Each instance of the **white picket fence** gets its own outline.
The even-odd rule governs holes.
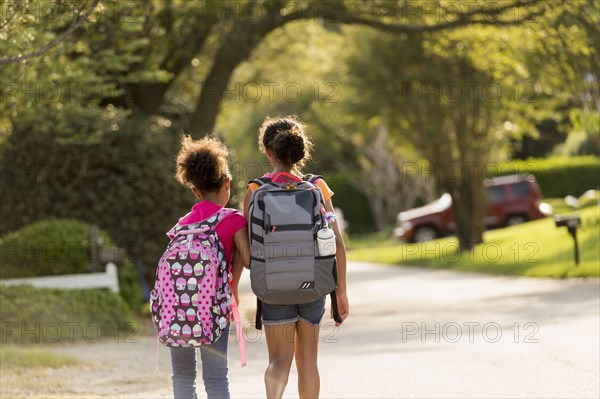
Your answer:
[[[110,262],[106,264],[106,271],[103,273],[93,273],[66,275],[23,278],[5,279],[0,280],[0,285],[21,285],[25,284],[40,288],[78,289],[84,289],[107,288],[116,293],[120,291],[119,287],[117,266],[114,263]]]

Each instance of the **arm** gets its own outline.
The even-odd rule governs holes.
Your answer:
[[[248,228],[244,228],[244,238],[239,238],[240,242],[240,248],[245,248],[244,260],[244,264],[246,268],[250,268],[250,248],[248,232]],[[252,190],[248,189],[244,199],[243,210],[243,215],[249,225],[250,224],[249,205],[252,194]],[[236,247],[238,245],[236,241]]]
[[[244,199],[244,203],[243,214],[248,223],[250,223],[249,217],[251,216],[248,213],[249,209],[249,205],[252,193],[252,192],[249,188]]]
[[[241,276],[243,272],[243,264],[241,258],[236,248],[234,255],[232,266],[232,292],[239,307],[239,300],[238,289]]]
[[[347,295],[346,272],[346,265],[347,265],[345,244],[337,222],[338,221],[334,221],[333,226],[336,242],[336,256],[338,272],[338,285],[336,289],[336,293],[339,312],[343,321],[349,316],[349,305]],[[325,202],[326,210],[329,212],[334,212],[334,208],[331,199]],[[335,326],[340,326],[337,322]]]
[[[244,267],[249,267],[249,255],[247,230],[246,226],[237,231],[234,236],[234,243],[235,249],[232,264],[232,291],[238,305],[239,307],[239,300],[238,291],[239,283]]]
[[[240,247],[245,248],[244,261],[244,265],[246,268],[250,268],[250,248],[248,232],[248,228],[244,228],[244,240],[242,241],[240,240]],[[250,219],[249,210],[249,205],[252,194],[252,190],[248,189],[244,199],[243,210],[243,215],[249,225],[251,223]],[[236,246],[238,245],[236,242]]]
[[[239,263],[244,267],[249,268],[250,262],[250,253],[248,233],[248,227],[243,227],[235,233],[234,238],[235,253],[234,262],[237,257]]]

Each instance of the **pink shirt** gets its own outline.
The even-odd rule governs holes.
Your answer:
[[[222,243],[225,253],[226,258],[230,264],[231,262],[234,247],[234,243],[233,239],[235,234],[241,229],[247,226],[247,222],[240,212],[236,211],[220,222],[216,229],[217,234]],[[206,219],[213,215],[223,207],[207,200],[204,200],[195,204],[190,212],[178,220],[180,225],[189,224],[196,223]]]

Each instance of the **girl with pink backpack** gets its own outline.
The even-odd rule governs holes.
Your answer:
[[[173,373],[172,379],[175,398],[197,398],[196,387],[196,348],[200,348],[203,381],[208,398],[229,398],[227,355],[230,318],[232,313],[236,324],[242,362],[245,366],[245,351],[237,307],[238,299],[238,285],[244,265],[249,266],[249,245],[246,219],[236,210],[223,207],[229,202],[231,177],[228,166],[228,151],[224,144],[213,138],[206,138],[194,141],[188,136],[184,136],[177,160],[176,176],[179,182],[190,189],[200,201],[167,233],[171,240],[157,268],[157,276],[150,303],[152,319],[157,331],[159,341],[170,348]]]

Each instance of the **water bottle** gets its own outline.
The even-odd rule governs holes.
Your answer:
[[[318,230],[317,235],[318,256],[328,256],[335,255],[336,251],[336,247],[335,236],[333,230],[329,228],[325,228]]]

